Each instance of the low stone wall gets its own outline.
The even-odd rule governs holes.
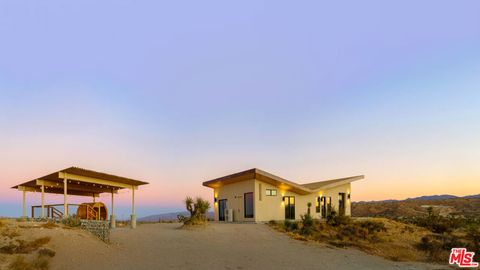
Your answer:
[[[108,221],[86,220],[81,220],[81,228],[90,232],[98,237],[103,241],[108,243],[110,239],[110,224]]]

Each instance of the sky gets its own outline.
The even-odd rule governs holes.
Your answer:
[[[300,1],[81,1],[0,1],[0,216],[21,216],[21,193],[12,189],[13,185],[71,166],[76,166],[142,180],[151,183],[136,192],[138,216],[183,210],[182,200],[188,195],[213,199],[213,191],[201,185],[203,181],[256,167],[298,183],[304,183],[363,174],[365,179],[352,184],[352,200],[401,199],[423,195],[440,194],[467,195],[480,193],[480,28],[480,1]],[[119,193],[118,217],[128,217],[131,194],[127,190]],[[39,194],[27,194],[27,205],[38,204]],[[62,203],[63,196],[49,195],[46,203]],[[71,200],[80,203],[86,199],[79,197]],[[105,195],[100,199],[109,203],[110,197]]]

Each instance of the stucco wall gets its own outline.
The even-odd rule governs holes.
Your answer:
[[[351,208],[350,199],[348,199],[347,194],[349,194],[351,190],[351,185],[350,183],[342,185],[321,192],[324,196],[331,197],[332,199],[332,206],[338,213],[339,199],[339,193],[346,193],[345,204],[345,215],[350,216],[351,214]]]
[[[339,197],[338,193],[349,193],[351,189],[349,183],[331,189],[319,191],[320,192],[304,195],[300,195],[290,191],[284,190],[264,182],[255,179],[255,214],[256,212],[255,220],[259,222],[265,222],[271,220],[285,220],[285,213],[284,204],[282,200],[283,196],[295,196],[295,219],[300,221],[300,216],[306,213],[308,208],[307,204],[309,201],[312,205],[310,209],[311,213],[314,218],[321,218],[321,213],[317,213],[315,208],[317,196],[326,196],[332,198],[332,207],[338,212],[338,205]],[[351,212],[350,201],[346,196],[345,209],[345,214],[349,216]],[[277,196],[266,196],[266,189],[277,189]],[[260,201],[259,191],[263,194]]]
[[[300,216],[307,213],[307,202],[311,203],[311,213],[314,218],[321,218],[321,213],[317,213],[315,208],[316,202],[318,196],[324,196],[331,197],[332,206],[338,213],[339,197],[338,193],[346,193],[345,208],[345,214],[349,216],[351,212],[350,201],[347,197],[351,190],[350,183],[314,193],[305,195],[301,195],[287,190],[283,190],[277,187],[255,179],[244,181],[223,186],[214,190],[218,200],[223,199],[227,199],[227,209],[234,209],[234,221],[249,221],[266,222],[270,220],[285,220],[285,209],[282,196],[295,196],[295,219],[300,221]],[[254,218],[244,218],[244,200],[243,195],[248,192],[254,192]],[[266,196],[266,189],[277,189],[277,196]],[[214,205],[215,218],[218,222],[218,203]]]
[[[255,221],[255,219],[253,218],[244,218],[244,193],[253,192],[255,197],[254,186],[255,181],[256,180],[252,179],[223,186],[220,188],[214,190],[215,195],[216,195],[218,200],[227,199],[227,209],[233,209],[234,215],[234,221]],[[214,208],[215,219],[217,222],[219,218],[218,207],[218,203],[215,203]],[[255,218],[256,213],[255,204],[255,198],[254,200],[254,216]]]

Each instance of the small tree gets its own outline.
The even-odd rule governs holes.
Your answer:
[[[206,223],[208,210],[210,209],[210,202],[199,197],[197,197],[194,201],[194,199],[190,197],[186,197],[185,202],[184,200],[187,211],[191,214],[189,218],[181,217],[178,219],[186,225],[195,225],[202,224]]]

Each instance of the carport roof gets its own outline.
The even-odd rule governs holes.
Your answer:
[[[46,175],[12,187],[11,188],[28,191],[41,191],[42,184],[45,188],[44,192],[62,194],[64,193],[63,186],[65,178],[68,181],[67,186],[67,194],[71,195],[88,196],[96,195],[107,192],[115,192],[120,189],[127,188],[137,188],[138,186],[148,184],[147,182],[91,170],[75,167],[71,167]]]

